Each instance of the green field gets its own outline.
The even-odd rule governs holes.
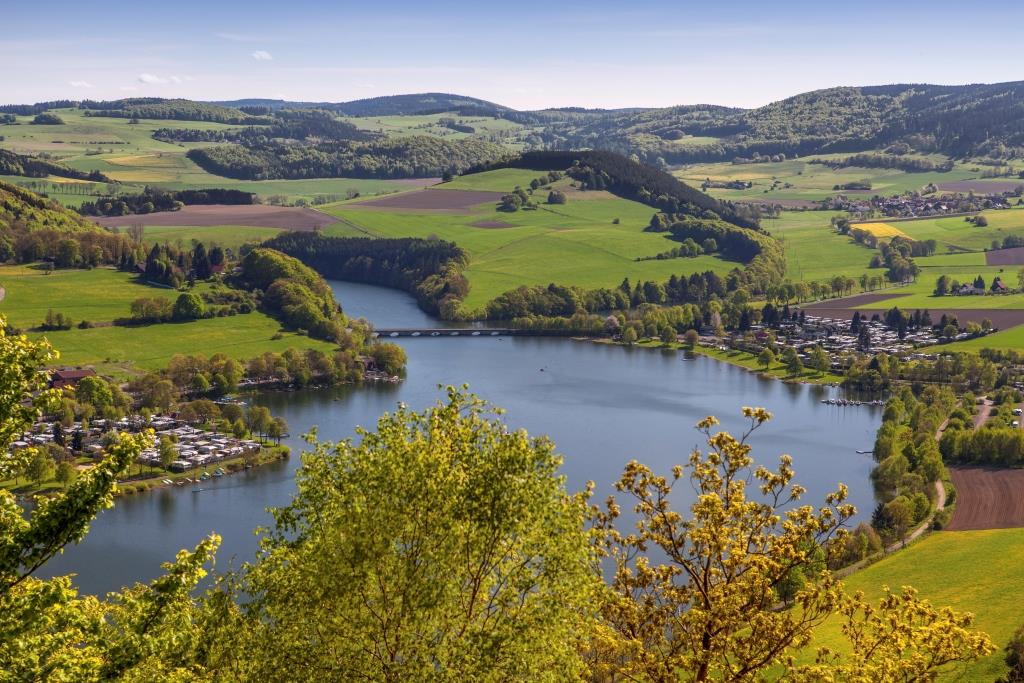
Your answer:
[[[41,325],[49,309],[69,315],[76,323],[84,319],[94,322],[110,321],[130,315],[130,302],[141,297],[159,297],[173,300],[179,293],[175,290],[142,284],[131,274],[108,268],[90,270],[68,269],[56,270],[49,274],[35,266],[0,266],[0,286],[7,292],[0,304],[0,313],[7,316],[10,324],[24,329]]]
[[[386,134],[395,137],[418,135],[429,135],[454,140],[472,137],[493,137],[512,147],[520,147],[520,137],[533,129],[506,119],[482,116],[462,116],[455,112],[446,113],[394,116],[338,117],[362,130]],[[451,119],[474,128],[474,133],[457,131],[441,124],[441,119]]]
[[[749,164],[734,164],[727,162],[687,165],[673,171],[678,178],[698,187],[707,179],[721,181],[749,181],[753,187],[744,190],[710,189],[709,193],[717,197],[728,199],[746,198],[768,200],[820,200],[842,192],[833,190],[833,186],[856,182],[869,182],[872,186],[871,194],[891,195],[920,189],[929,183],[950,182],[978,178],[981,170],[969,164],[957,164],[952,171],[944,173],[909,173],[895,169],[860,168],[854,167],[833,170],[822,164],[809,164],[810,159],[850,156],[845,154],[812,156],[780,162]],[[940,161],[942,157],[935,156],[933,160]]]
[[[437,189],[452,189],[500,192],[509,193],[517,187],[528,188],[530,181],[546,174],[546,172],[526,169],[506,168],[485,172],[459,176],[448,182],[437,185]],[[565,184],[564,180],[559,184]]]
[[[62,109],[53,111],[65,121],[65,125],[49,126],[28,125],[32,117],[18,117],[19,125],[0,125],[1,147],[25,154],[45,153],[73,168],[85,171],[99,170],[113,179],[126,184],[125,191],[140,192],[146,184],[169,190],[223,188],[253,192],[263,197],[282,195],[290,201],[337,195],[344,196],[350,191],[362,194],[378,194],[406,189],[408,184],[389,180],[341,178],[298,180],[241,181],[208,174],[185,156],[189,149],[207,146],[217,143],[168,143],[151,139],[152,132],[160,128],[184,128],[210,130],[227,130],[238,127],[218,123],[194,121],[142,120],[137,124],[130,124],[128,119],[84,116],[82,110]],[[55,199],[68,206],[78,206],[87,196],[47,192]],[[19,184],[38,182],[39,179],[3,177]]]
[[[995,653],[974,664],[953,670],[940,680],[974,683],[990,683],[1005,671],[1002,648],[1015,628],[1024,622],[1024,613],[1020,610],[1017,592],[1024,581],[1024,566],[1019,559],[1024,556],[1024,528],[965,532],[938,532],[846,578],[844,582],[849,592],[863,591],[868,599],[878,600],[883,585],[897,591],[907,585],[915,587],[922,596],[937,606],[951,606],[954,610],[972,612],[976,616],[975,627],[989,634],[998,649]],[[812,646],[827,646],[840,649],[846,644],[840,633],[838,620],[832,620],[818,630]]]
[[[235,250],[247,242],[267,240],[282,231],[277,228],[241,226],[148,226],[144,228],[143,241],[147,243],[164,243],[188,245],[194,240],[202,242],[208,247],[217,245]]]
[[[616,286],[624,279],[665,281],[673,274],[687,274],[709,270],[724,274],[740,264],[710,256],[676,259],[636,261],[639,256],[653,256],[677,245],[663,234],[643,232],[655,210],[645,205],[602,193],[571,193],[567,205],[545,206],[535,211],[499,212],[492,203],[482,204],[462,214],[389,210],[346,203],[325,207],[326,212],[339,217],[343,222],[325,229],[327,235],[398,237],[402,236],[437,237],[455,242],[468,251],[472,260],[466,272],[472,287],[463,307],[475,311],[503,292],[521,285],[545,285],[553,283],[591,288]],[[459,179],[471,183],[472,189],[510,189],[537,176],[539,172],[499,170]],[[486,221],[499,221],[512,227],[492,228],[472,225]],[[594,195],[585,200],[577,195]],[[568,189],[567,179],[561,182]]]
[[[249,314],[207,319],[184,323],[168,323],[137,327],[107,327],[82,330],[76,329],[32,335],[36,337],[46,337],[61,354],[61,363],[75,365],[96,365],[108,372],[114,373],[134,367],[149,370],[163,368],[174,354],[204,354],[209,356],[219,352],[243,360],[267,351],[282,352],[289,348],[317,348],[327,351],[334,349],[336,345],[281,330],[279,322],[259,312]],[[281,338],[273,339],[280,332]]]
[[[986,348],[1003,350],[1008,349],[1020,350],[1024,349],[1024,325],[1008,329],[978,338],[960,342],[956,342],[936,348],[942,351],[950,351],[976,352]]]
[[[889,223],[911,238],[919,241],[934,239],[939,245],[937,253],[966,250],[979,251],[990,248],[995,240],[1001,244],[1004,237],[1011,236],[1024,236],[1024,208],[992,210],[982,212],[988,221],[988,227],[977,227],[967,222],[963,216],[902,221]],[[876,222],[884,222],[883,218]]]
[[[61,354],[61,364],[94,365],[108,372],[122,374],[131,368],[156,369],[164,366],[174,353],[202,353],[207,355],[222,352],[237,358],[248,358],[269,350],[279,352],[291,347],[331,349],[333,344],[282,331],[278,322],[259,312],[236,316],[206,319],[187,323],[170,323],[136,327],[103,327],[32,333],[33,338],[47,337]],[[7,290],[0,311],[15,327],[32,328],[41,324],[48,309],[64,313],[76,323],[84,319],[94,322],[107,322],[130,315],[130,304],[134,299],[145,296],[175,299],[179,291],[142,284],[129,274],[106,268],[90,270],[56,270],[50,275],[39,269],[26,266],[0,266],[0,286]],[[280,332],[281,339],[271,339]]]
[[[838,212],[812,211],[786,211],[778,219],[762,219],[762,226],[782,242],[787,262],[787,277],[793,281],[825,281],[838,274],[856,277],[863,273],[875,274],[868,267],[873,251],[832,230],[830,220],[834,215],[844,215]]]

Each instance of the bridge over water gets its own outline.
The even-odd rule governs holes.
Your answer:
[[[529,335],[530,331],[510,328],[383,328],[374,330],[374,337],[419,337],[423,336],[432,337],[463,337],[467,336],[478,337],[492,337],[510,335]]]

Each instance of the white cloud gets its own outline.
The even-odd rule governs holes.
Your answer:
[[[94,87],[94,85],[84,80],[73,80],[68,83],[73,87],[78,88],[90,88]]]
[[[165,77],[149,73],[143,73],[138,76],[138,82],[149,85],[162,84],[180,84],[194,79],[189,76],[170,75]]]
[[[263,50],[257,50],[250,55],[257,61],[268,61],[273,60],[273,56],[267,51]]]
[[[226,40],[234,42],[252,42],[258,39],[256,36],[229,32],[217,32],[213,36]]]

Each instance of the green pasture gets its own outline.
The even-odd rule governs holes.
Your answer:
[[[834,215],[845,215],[839,212],[813,211],[785,211],[778,219],[762,219],[762,226],[782,242],[787,262],[787,278],[793,281],[826,281],[837,275],[859,277],[862,273],[877,274],[869,269],[868,265],[874,253],[871,249],[856,243],[850,238],[839,234],[832,230],[830,220]]]
[[[496,135],[507,137],[509,142],[515,141],[515,135],[529,128],[506,119],[481,116],[461,116],[456,111],[438,114],[368,117],[339,117],[360,129],[373,132],[383,133],[392,136],[430,135],[454,140],[472,137],[488,137]],[[450,119],[474,128],[474,133],[456,131],[441,124],[441,119]]]
[[[1003,238],[1009,236],[1024,236],[1024,208],[993,210],[981,212],[988,222],[987,227],[976,227],[962,216],[903,221],[889,223],[916,240],[935,239],[939,245],[938,252],[967,250],[978,251],[990,248],[993,242],[1002,243]],[[875,222],[886,222],[883,218]]]
[[[130,303],[139,297],[177,298],[179,291],[147,285],[139,282],[133,275],[108,268],[99,268],[91,270],[71,269],[54,270],[49,274],[37,266],[7,265],[0,267],[0,287],[5,288],[5,297],[0,303],[0,314],[7,316],[10,324],[24,329],[41,325],[49,308],[68,315],[77,323],[84,319],[94,322],[103,322],[130,315]]]
[[[975,352],[985,349],[1012,350],[1024,350],[1024,325],[1020,325],[982,337],[935,347],[936,350],[954,352],[954,351]]]
[[[408,188],[407,183],[386,180],[342,178],[298,180],[242,181],[224,178],[205,172],[186,157],[187,150],[217,143],[167,143],[152,139],[152,132],[163,127],[211,130],[227,130],[238,127],[217,123],[192,121],[142,120],[137,124],[130,124],[128,119],[84,116],[84,112],[73,108],[53,111],[65,121],[65,125],[51,126],[28,125],[32,117],[18,117],[19,125],[0,125],[1,147],[25,154],[48,154],[73,168],[85,171],[97,170],[127,185],[126,190],[139,192],[145,184],[170,190],[214,188],[237,189],[256,193],[261,196],[282,195],[291,201],[336,195],[344,196],[350,191],[362,194],[378,194]],[[75,207],[88,198],[74,194],[47,193],[62,204]],[[22,185],[37,179],[20,178],[12,180]]]
[[[530,181],[546,174],[546,172],[526,169],[506,168],[485,172],[459,176],[448,182],[437,185],[437,189],[451,189],[502,192],[507,193],[513,191],[517,186],[525,189],[529,187]]]
[[[208,248],[215,245],[236,250],[245,243],[270,239],[282,231],[278,228],[224,225],[226,226],[145,226],[142,240],[148,244],[157,243],[165,243],[188,246],[194,241],[202,242]]]
[[[962,532],[938,532],[844,579],[848,592],[863,591],[867,599],[876,601],[881,597],[883,585],[898,592],[902,586],[912,586],[935,606],[949,606],[958,611],[972,613],[975,617],[975,627],[989,634],[997,648],[996,652],[975,663],[949,669],[939,680],[966,683],[990,683],[1005,672],[1002,650],[1014,629],[1024,621],[1016,595],[1024,579],[1024,565],[1019,561],[1024,554],[1024,528]],[[846,640],[841,636],[839,619],[833,618],[817,630],[811,647],[826,646],[842,652],[846,647]]]
[[[493,204],[482,204],[463,214],[415,213],[408,209],[400,213],[348,203],[329,206],[324,209],[342,221],[325,229],[327,235],[398,237],[406,236],[433,237],[454,241],[469,252],[471,259],[466,274],[472,286],[464,305],[469,310],[476,310],[503,292],[521,285],[545,285],[553,283],[591,288],[616,286],[624,279],[665,281],[671,276],[711,270],[723,274],[740,264],[709,255],[694,258],[636,261],[637,256],[653,256],[677,245],[663,234],[643,232],[654,210],[645,205],[616,197],[603,197],[581,200],[570,199],[566,205],[546,206],[534,211],[499,212]],[[473,177],[473,189],[498,188],[507,190],[537,176],[535,171],[511,173],[503,170],[480,174],[491,178]],[[472,224],[495,220],[512,226],[501,228],[476,227]]]
[[[46,337],[61,354],[60,363],[75,365],[96,365],[109,369],[139,368],[152,371],[164,367],[174,354],[206,354],[224,353],[235,358],[246,359],[267,351],[282,352],[289,348],[317,348],[327,351],[336,347],[332,344],[281,330],[279,322],[259,312],[248,314],[199,320],[183,323],[167,323],[136,327],[109,327],[38,333],[33,337]],[[280,332],[281,338],[273,339]]]
[[[813,158],[845,157],[850,155],[841,154],[791,159],[781,162],[749,164],[734,164],[727,162],[685,165],[673,171],[674,175],[684,181],[697,187],[707,179],[722,181],[750,181],[753,187],[743,190],[709,189],[709,193],[722,199],[736,199],[740,198],[770,200],[775,199],[816,201],[845,192],[833,190],[834,186],[855,182],[869,182],[873,186],[869,194],[889,195],[919,190],[930,183],[952,182],[980,177],[980,170],[968,164],[957,164],[952,171],[944,173],[909,173],[901,170],[851,167],[833,170],[824,165],[808,163]]]

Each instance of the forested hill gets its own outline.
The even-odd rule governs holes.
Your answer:
[[[522,168],[543,171],[559,170],[567,172],[586,189],[610,191],[620,196],[649,205],[668,214],[683,214],[705,218],[720,217],[733,224],[749,228],[758,228],[756,216],[747,207],[716,199],[690,186],[664,171],[613,152],[601,151],[540,151],[525,153],[516,157],[473,169],[471,172],[503,167]]]
[[[863,87],[841,87],[804,93],[755,109],[743,110],[709,106],[677,107],[595,118],[579,123],[554,124],[542,134],[548,144],[557,146],[593,146],[641,155],[649,160],[659,157],[670,163],[728,160],[758,155],[860,152],[903,142],[919,152],[940,152],[954,157],[977,156],[1007,158],[1024,154],[1024,82],[951,86],[909,84]]]
[[[87,230],[92,231],[99,230],[96,225],[78,214],[34,193],[14,185],[0,181],[0,241],[15,234],[41,229],[52,229],[65,231]]]
[[[42,178],[53,176],[98,182],[114,182],[99,171],[83,171],[71,168],[63,164],[48,159],[20,154],[0,148],[0,175],[6,175]]]
[[[86,111],[87,116],[168,120],[202,121],[241,125],[255,125],[272,123],[271,119],[263,117],[253,116],[239,110],[212,104],[181,99],[143,98],[131,98],[111,101],[82,101],[77,106]]]
[[[284,109],[313,108],[327,110],[343,115],[356,117],[413,115],[468,110],[495,112],[510,112],[514,110],[504,106],[476,98],[461,95],[444,93],[420,93],[376,97],[336,103],[324,102],[291,102],[282,100],[250,99],[227,101],[219,101],[212,104],[235,108],[264,107],[271,109]]]

